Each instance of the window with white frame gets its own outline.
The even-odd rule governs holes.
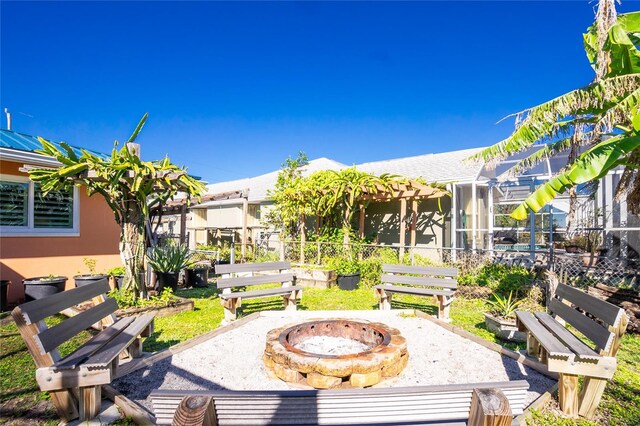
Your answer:
[[[76,188],[65,191],[51,191],[45,196],[42,191],[39,184],[31,181],[26,177],[2,175],[0,179],[0,230],[4,236],[13,235],[17,236],[24,235],[29,236],[40,235],[44,236],[51,235],[78,235],[78,200]]]

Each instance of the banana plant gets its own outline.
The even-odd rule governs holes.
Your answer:
[[[638,140],[640,101],[640,52],[636,46],[640,40],[640,11],[621,15],[616,20],[607,24],[602,22],[602,16],[615,17],[614,0],[600,0],[597,21],[583,34],[586,54],[596,73],[596,79],[592,83],[517,114],[516,128],[510,136],[475,155],[473,159],[481,159],[491,165],[511,155],[529,148],[535,144],[542,144],[541,148],[511,169],[509,174],[516,175],[546,159],[561,152],[570,151],[569,162],[565,168],[540,187],[512,212],[512,218],[525,219],[530,211],[537,212],[555,197],[580,184],[599,179],[612,169],[622,166],[624,171],[617,189],[618,196],[627,192],[628,206],[631,212],[640,214],[640,147]]]
[[[54,158],[63,165],[58,168],[34,169],[29,171],[31,179],[40,183],[43,192],[61,189],[68,189],[77,184],[85,186],[89,195],[99,194],[103,197],[112,210],[116,221],[121,227],[120,242],[120,253],[126,270],[124,284],[126,288],[135,289],[137,294],[144,294],[145,287],[141,279],[146,246],[145,225],[151,208],[175,197],[179,192],[185,194],[188,199],[195,197],[199,198],[205,189],[204,184],[188,175],[186,169],[171,163],[168,157],[154,161],[142,161],[136,152],[128,145],[136,140],[147,119],[146,113],[122,147],[115,141],[110,157],[105,158],[82,149],[80,157],[65,143],[60,143],[60,149],[50,142],[42,138],[38,138],[42,146],[37,152]]]

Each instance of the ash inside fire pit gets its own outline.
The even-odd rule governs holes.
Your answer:
[[[287,328],[274,329],[268,333],[264,357],[265,364],[278,377],[286,382],[304,383],[316,388],[351,387],[365,387],[374,385],[383,379],[398,375],[404,368],[408,361],[406,342],[397,329],[391,328],[381,323],[369,323],[347,320],[323,320],[303,323]]]
[[[339,337],[327,336],[312,336],[293,346],[295,348],[305,352],[326,355],[343,355],[363,352],[371,349],[371,347],[363,343],[356,340]]]

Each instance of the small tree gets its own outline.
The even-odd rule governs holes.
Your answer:
[[[274,201],[274,208],[269,211],[264,221],[273,226],[282,230],[283,234],[286,238],[293,238],[298,235],[301,226],[304,226],[303,219],[308,212],[308,194],[305,179],[302,175],[302,167],[308,164],[307,156],[303,152],[299,152],[297,157],[293,160],[290,156],[282,165],[282,168],[278,174],[277,180],[273,190],[267,190],[268,197]]]
[[[150,209],[171,199],[178,193],[184,193],[189,200],[193,196],[199,198],[205,188],[203,184],[187,174],[185,169],[171,163],[168,157],[155,161],[142,161],[137,150],[137,145],[133,144],[147,119],[145,114],[123,147],[119,149],[117,139],[110,157],[104,158],[81,149],[82,155],[78,156],[66,143],[59,143],[64,152],[48,141],[39,137],[42,147],[38,152],[53,157],[63,165],[58,169],[34,169],[29,171],[31,179],[41,183],[42,190],[46,193],[52,190],[67,189],[79,184],[86,186],[89,195],[101,194],[114,212],[116,222],[121,226],[120,243],[120,252],[125,268],[124,288],[135,289],[137,293],[144,294],[145,288],[141,279],[144,266],[144,256],[146,247],[145,228]]]

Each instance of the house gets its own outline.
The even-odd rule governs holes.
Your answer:
[[[30,180],[27,171],[31,167],[57,167],[61,165],[54,159],[34,152],[42,146],[36,137],[9,130],[0,130],[0,278],[10,281],[8,300],[10,304],[19,302],[24,296],[22,280],[30,277],[60,275],[68,277],[67,288],[74,287],[72,276],[88,272],[83,260],[89,258],[96,261],[96,272],[103,272],[112,267],[121,265],[119,250],[120,229],[111,210],[102,197],[98,195],[89,197],[83,187],[76,187],[66,193],[60,191],[43,196],[37,183]],[[74,149],[80,155],[79,149]]]
[[[396,246],[404,244],[427,249],[443,248],[464,249],[513,249],[529,251],[548,248],[564,240],[568,222],[569,202],[567,195],[560,196],[539,212],[531,215],[528,220],[517,222],[508,215],[538,186],[546,181],[566,164],[566,154],[554,156],[525,171],[514,173],[513,168],[519,161],[542,147],[536,145],[491,167],[481,162],[469,162],[468,158],[483,148],[477,148],[422,155],[357,164],[356,169],[377,175],[387,173],[444,185],[451,195],[446,197],[415,200],[416,215],[410,213],[401,218],[402,201],[370,202],[365,208],[363,234],[374,237],[379,244]],[[613,170],[598,183],[597,187],[581,185],[578,189],[578,208],[574,224],[581,230],[597,230],[605,235],[604,243],[614,256],[636,256],[640,248],[640,219],[627,211],[626,200],[616,200],[613,193],[621,174],[621,170]],[[193,207],[191,233],[194,245],[212,242],[212,235],[222,235],[221,230],[228,230],[236,243],[243,241],[237,230],[241,229],[243,217],[242,200],[227,200]],[[266,193],[276,182],[278,171],[250,178],[211,184],[208,188],[210,193],[238,190],[249,190],[249,204],[247,221],[251,231],[246,242],[251,245],[272,232],[259,220],[272,204]],[[324,168],[341,169],[347,165],[325,158],[310,161],[306,173]],[[400,235],[402,229],[413,234],[411,238]]]

